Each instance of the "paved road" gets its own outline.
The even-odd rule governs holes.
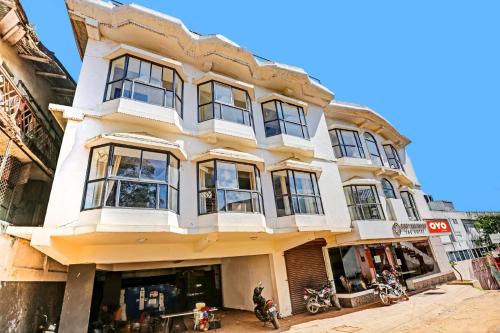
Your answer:
[[[292,326],[287,332],[292,333],[337,333],[341,332],[346,333],[384,332],[411,333],[445,332],[456,333],[500,333],[500,291],[481,291],[469,286],[459,286],[443,285],[437,288],[411,297],[409,301],[397,303],[387,307],[377,307],[336,317],[312,321]]]

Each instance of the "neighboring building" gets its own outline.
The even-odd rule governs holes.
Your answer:
[[[433,216],[436,219],[446,219],[451,227],[451,234],[441,236],[441,241],[444,247],[450,261],[456,262],[478,258],[483,256],[488,252],[487,245],[479,243],[480,237],[480,233],[475,227],[474,223],[478,216],[482,214],[491,214],[494,212],[468,212],[456,211],[452,202],[443,200],[434,200],[432,196],[427,195],[426,200]]]
[[[0,252],[2,256],[0,263],[0,332],[34,332],[38,315],[48,315],[50,320],[57,320],[61,307],[65,284],[67,267],[29,246],[30,230],[43,225],[56,165],[63,135],[63,131],[48,110],[49,102],[71,105],[76,84],[55,57],[39,40],[18,1],[1,1],[0,6],[0,120]],[[10,226],[22,227],[27,232],[6,234],[6,229]]]
[[[430,234],[424,219],[433,220],[405,148],[410,141],[370,108],[333,101],[335,95],[301,69],[259,58],[220,35],[199,35],[188,30],[179,20],[136,5],[117,5],[101,1],[66,0],[68,11],[83,63],[72,107],[54,104],[50,108],[65,131],[45,221],[41,228],[8,227],[8,233],[29,236],[32,246],[69,268],[59,332],[86,332],[88,323],[97,319],[101,304],[126,308],[127,319],[136,320],[144,309],[153,314],[191,309],[195,302],[253,311],[252,290],[259,280],[264,282],[266,295],[276,298],[284,315],[303,311],[303,286],[319,287],[332,277],[345,305],[355,306],[374,298],[366,286],[388,263],[397,266],[404,274],[406,286],[416,289],[454,277],[437,233]]]

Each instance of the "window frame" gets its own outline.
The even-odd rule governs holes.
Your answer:
[[[393,145],[391,144],[385,144],[384,146],[383,144],[384,152],[385,153],[388,163],[389,167],[392,169],[405,171],[404,167],[402,163],[399,155],[397,151]],[[395,161],[396,167],[393,167],[391,161]],[[387,149],[389,149],[391,153],[392,156],[389,156]]]
[[[178,113],[181,118],[183,118],[184,102],[184,81],[176,69],[150,60],[138,57],[127,53],[109,60],[108,72],[103,99],[103,102],[105,102],[120,98],[125,98],[152,105],[173,109]],[[149,75],[151,79],[152,70],[154,65],[162,68],[161,78],[163,79],[164,68],[173,71],[172,84],[172,89],[169,89],[139,80],[127,78],[129,62],[130,58],[134,58],[140,62],[148,62],[151,66]],[[153,103],[146,102],[133,98],[134,92],[134,87],[136,81],[140,84],[157,89],[160,89],[164,91],[164,100],[161,106]],[[111,81],[111,69],[114,61],[119,60],[117,59],[124,58],[124,65],[122,77]],[[122,81],[121,89],[122,91],[120,97],[115,97],[107,99],[108,91],[110,85]],[[131,96],[129,97],[124,96],[123,87],[125,81],[130,82],[131,84]],[[172,107],[166,105],[167,96],[166,95],[167,91],[172,93]],[[177,79],[179,79],[181,83],[181,91],[179,96],[176,91]],[[180,110],[177,109],[177,104],[180,100]]]
[[[197,117],[198,123],[200,123],[211,120],[217,119],[252,127],[254,130],[254,121],[253,116],[252,101],[249,94],[247,90],[237,87],[231,85],[223,82],[212,79],[212,80],[205,81],[197,85]],[[232,89],[235,89],[244,92],[246,97],[249,109],[245,109],[243,108],[218,101],[215,100],[215,85],[216,83],[220,85],[226,86],[231,88],[231,93],[232,99],[234,105],[234,94],[232,93]],[[245,119],[244,112],[248,112],[249,124],[245,124],[245,120],[243,123],[236,122],[229,120],[223,118],[222,106],[224,106],[240,110],[242,114],[243,119]],[[209,102],[200,105],[200,87],[206,84],[210,84],[211,88],[211,98]],[[207,119],[201,120],[200,107],[212,104],[212,117]],[[219,112],[216,112],[215,107],[217,103],[219,106]]]
[[[382,178],[381,183],[384,195],[386,199],[397,199],[396,191],[395,191],[394,187],[390,181],[386,178]],[[389,198],[386,194],[386,190],[390,190],[391,191],[393,196],[389,196]],[[384,184],[388,184],[389,186],[390,187],[385,187]]]
[[[346,200],[347,205],[352,221],[363,220],[368,220],[381,221],[386,220],[385,214],[381,204],[379,194],[378,196],[378,191],[376,186],[371,184],[364,185],[349,185],[343,186],[343,189],[347,188],[351,189],[352,196],[354,203],[351,204],[347,203],[347,197]],[[373,196],[374,194],[375,203],[369,203],[371,204],[363,203],[359,202],[358,192],[357,187],[370,187]],[[369,205],[376,205],[380,216],[380,218],[366,218],[361,207]],[[356,212],[357,218],[354,218],[351,213],[350,207],[354,207]]]
[[[376,139],[373,134],[372,134],[368,132],[364,132],[363,135],[366,145],[368,153],[370,156],[370,160],[373,162],[377,165],[379,165],[379,164],[375,163],[375,160],[379,160],[380,164],[380,166],[384,166],[384,164],[380,150]],[[376,153],[375,153],[370,150],[370,145],[367,143],[370,142],[374,144],[376,149]]]
[[[271,172],[271,178],[273,187],[273,191],[277,217],[280,217],[296,215],[324,215],[324,206],[322,202],[321,194],[317,175],[313,172],[303,171],[291,169],[279,169]],[[314,179],[318,193],[317,194],[313,183],[313,195],[303,194],[298,194],[297,190],[295,172],[309,174],[311,181]],[[293,204],[293,200],[294,196],[298,200],[299,197],[311,197],[315,198],[315,209],[317,213],[304,213],[300,212],[300,206],[296,205],[299,211],[296,212]],[[276,188],[274,184],[274,174],[281,171],[285,171],[286,175],[286,182],[287,194],[276,196]],[[280,215],[278,212],[278,198],[283,198],[288,197],[287,200],[289,203],[291,212],[288,214]],[[294,193],[292,193],[290,186],[290,173],[293,177]],[[320,206],[318,206],[318,201],[319,199]]]
[[[111,143],[107,143],[91,147],[87,167],[85,182],[81,204],[81,211],[85,211],[108,208],[149,210],[170,211],[180,215],[180,159],[176,157],[173,153],[166,151],[151,149],[129,145]],[[161,181],[149,179],[143,179],[130,177],[110,176],[115,147],[125,148],[138,150],[141,152],[140,167],[142,166],[143,154],[145,152],[159,153],[167,155],[166,166],[166,181]],[[122,181],[127,182],[131,182],[141,184],[156,184],[156,204],[154,208],[148,207],[128,207],[119,205],[119,198]],[[94,150],[103,147],[108,147],[108,159],[106,165],[105,174],[104,178],[95,179],[89,180],[90,170]],[[85,208],[85,204],[88,186],[88,184],[103,181],[102,193],[99,205],[94,207]],[[115,202],[114,206],[109,206],[105,204],[105,195],[108,188],[108,184],[109,180],[118,182],[117,183],[114,195],[115,197]],[[178,165],[177,170],[178,174],[177,187],[171,184],[169,176],[170,162],[171,157],[177,160]],[[169,208],[169,190],[171,187],[177,191],[177,211]],[[159,188],[163,184],[167,189],[166,208],[160,208],[159,199],[160,193]]]
[[[303,107],[301,106],[285,102],[277,99],[273,99],[261,103],[261,108],[263,120],[264,128],[264,132],[266,137],[270,137],[283,134],[290,135],[308,140],[310,140],[310,136],[305,112]],[[289,120],[285,120],[283,113],[283,104],[286,104],[290,106],[296,107],[299,115],[299,123]],[[270,103],[273,102],[275,107],[276,117],[275,119],[269,120],[266,121],[264,115],[264,104]],[[277,122],[279,125],[280,133],[269,135],[266,130],[266,123]],[[302,132],[302,136],[297,136],[293,134],[287,134],[287,123],[300,126]]]
[[[336,158],[341,158],[345,157],[350,158],[366,158],[363,145],[359,136],[359,132],[355,130],[349,129],[339,128],[329,129],[330,134],[332,131],[337,138],[338,144],[335,145],[331,142]],[[353,133],[355,138],[356,146],[350,144],[346,144],[342,135],[342,132],[349,132]],[[358,154],[360,155],[359,157],[347,156],[347,151],[345,147],[352,147],[357,148]],[[342,156],[338,156],[335,153],[335,147],[339,147],[339,150]]]
[[[196,164],[197,181],[196,185],[197,197],[196,195],[197,203],[197,208],[198,216],[202,216],[211,214],[228,213],[257,214],[261,214],[265,216],[264,200],[262,188],[261,175],[259,168],[255,164],[244,162],[239,162],[231,160],[217,158],[207,159],[208,160],[198,161]],[[218,186],[217,169],[217,161],[218,162],[246,165],[252,166],[254,169],[254,176],[256,179],[256,185],[259,190],[247,190],[228,188],[222,188]],[[242,212],[222,210],[218,210],[218,191],[224,191],[224,200],[227,204],[227,191],[251,193],[250,199],[252,210],[251,212]],[[203,190],[200,189],[200,175],[199,170],[200,164],[206,163],[208,162],[214,162],[214,186],[215,187]],[[211,190],[215,195],[215,211],[201,213],[200,206],[200,192],[209,192]],[[256,193],[259,199],[260,211],[255,211],[252,197],[253,193]]]
[[[400,191],[400,195],[402,200],[409,219],[411,220],[409,221],[418,221],[420,220],[420,216],[413,195],[408,191]],[[410,216],[409,211],[412,211],[415,217],[414,219]],[[404,196],[404,194],[408,194],[408,203],[406,200]]]

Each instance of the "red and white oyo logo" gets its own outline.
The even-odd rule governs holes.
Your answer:
[[[427,226],[430,233],[447,233],[451,232],[449,224],[447,220],[426,220]]]

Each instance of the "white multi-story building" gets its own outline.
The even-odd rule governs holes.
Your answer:
[[[401,269],[407,287],[416,289],[454,277],[438,237],[431,237],[425,219],[433,220],[405,148],[410,142],[385,119],[367,107],[334,101],[334,94],[300,68],[261,59],[221,35],[201,35],[190,31],[180,20],[136,5],[117,5],[97,0],[66,0],[67,7],[83,63],[72,107],[52,105],[51,109],[65,132],[44,226],[37,228],[9,227],[8,232],[30,238],[32,246],[69,268],[59,332],[86,332],[87,323],[96,319],[100,304],[121,306],[129,321],[137,320],[143,311],[152,315],[189,309],[197,302],[252,311],[252,288],[261,280],[268,296],[276,299],[284,316],[303,311],[303,286],[317,287],[331,278],[344,304],[352,307],[374,297],[367,285],[386,264]]]

